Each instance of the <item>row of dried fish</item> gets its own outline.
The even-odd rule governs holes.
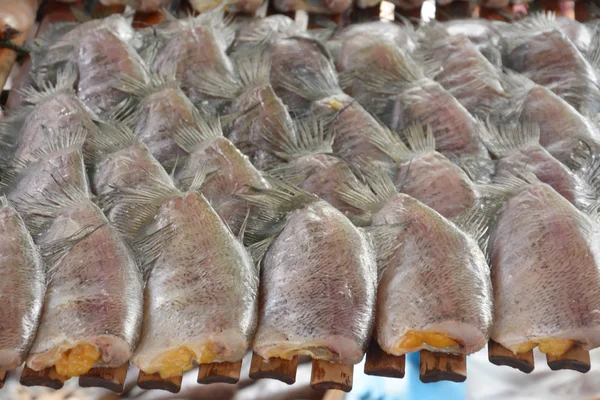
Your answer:
[[[490,337],[517,354],[535,347],[558,357],[577,344],[589,349],[600,346],[597,312],[600,288],[596,179],[598,128],[590,119],[597,110],[596,42],[582,53],[551,16],[538,16],[515,24],[498,38],[502,55],[488,60],[467,37],[435,23],[418,29],[392,23],[366,23],[331,32],[305,32],[286,16],[273,16],[236,27],[216,12],[184,19],[170,18],[155,27],[135,32],[122,14],[80,24],[58,23],[37,43],[32,72],[33,87],[25,91],[26,107],[2,120],[4,242],[3,259],[2,313],[20,318],[3,317],[0,368],[11,369],[25,361],[34,371],[54,366],[64,377],[85,374],[91,367],[117,367],[130,360],[144,372],[170,378],[201,364],[240,360],[250,347],[263,358],[288,358],[301,354],[337,363],[354,364],[361,360],[373,333],[383,351],[396,355],[423,349],[467,355],[484,347]],[[567,48],[562,58],[518,56],[519,46],[539,49],[545,37]],[[498,68],[501,61],[522,74]],[[560,77],[547,82],[542,70]],[[577,80],[577,92],[566,89]]]

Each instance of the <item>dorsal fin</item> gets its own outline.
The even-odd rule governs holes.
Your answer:
[[[200,146],[207,142],[223,136],[220,120],[215,117],[203,116],[199,111],[195,111],[194,116],[193,123],[190,123],[183,119],[180,120],[173,132],[172,135],[173,140],[183,149],[189,153],[193,152]]]
[[[367,212],[374,213],[378,212],[383,206],[397,191],[391,178],[387,173],[376,166],[365,162],[352,166],[358,179],[359,180],[349,180],[340,184],[337,194],[341,200],[354,207]]]
[[[540,133],[540,127],[536,122],[512,123],[498,125],[491,123],[488,119],[485,123],[481,120],[477,125],[479,136],[490,152],[497,157],[502,157],[524,148],[534,145],[539,145]]]

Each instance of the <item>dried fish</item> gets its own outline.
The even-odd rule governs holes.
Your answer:
[[[0,268],[3,278],[0,282],[0,297],[2,304],[0,311],[0,369],[7,370],[19,367],[25,360],[34,340],[40,318],[46,285],[46,277],[44,264],[37,248],[21,217],[5,197],[0,197],[0,256]]]
[[[490,255],[495,304],[495,319],[491,338],[515,353],[526,352],[537,346],[541,352],[555,356],[561,356],[577,342],[587,350],[600,346],[598,331],[600,316],[593,311],[600,307],[600,273],[597,240],[600,229],[594,217],[577,209],[548,185],[540,182],[531,173],[522,172],[519,177],[507,176],[498,181],[497,189],[504,190],[506,197],[498,216],[491,228]]]
[[[277,357],[288,359],[299,354],[309,355],[314,359],[321,359],[337,363],[356,364],[362,359],[371,334],[374,312],[377,277],[374,251],[366,235],[357,228],[340,212],[324,201],[315,196],[296,188],[284,186],[280,189],[266,189],[245,197],[250,203],[262,208],[266,213],[270,214],[275,225],[272,229],[273,236],[251,248],[256,259],[261,260],[261,290],[260,321],[253,346],[254,352],[264,358]]]

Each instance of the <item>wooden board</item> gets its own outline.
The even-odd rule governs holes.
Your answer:
[[[443,353],[437,353],[426,350],[420,350],[420,380],[425,383],[436,382],[446,380],[456,382],[464,382],[466,379],[466,356]]]
[[[237,362],[226,362],[218,363],[200,364],[198,375],[197,382],[202,384],[219,383],[225,383],[234,384],[239,381],[242,364],[241,360]]]
[[[292,360],[286,360],[279,358],[271,358],[267,360],[264,359],[260,356],[254,353],[252,359],[249,376],[252,379],[275,379],[291,385],[291,384],[295,383],[298,363],[298,357],[294,356]]]
[[[147,374],[140,370],[138,377],[137,384],[140,388],[150,390],[155,389],[164,390],[168,391],[172,393],[177,393],[180,391],[182,382],[182,375],[181,375],[166,379],[162,379],[158,373],[151,374]]]
[[[82,387],[98,387],[107,389],[117,393],[122,393],[129,365],[128,362],[120,367],[116,368],[93,368],[86,374],[79,376],[79,385]]]
[[[367,352],[364,369],[364,373],[368,375],[396,378],[403,378],[405,375],[405,356],[396,356],[388,354],[382,350],[375,340],[372,341]]]
[[[535,368],[533,351],[531,350],[525,353],[515,354],[511,351],[493,340],[488,341],[488,359],[493,364],[501,366],[508,366],[519,370],[525,373],[531,373]]]
[[[0,390],[3,387],[7,377],[7,371],[3,370],[0,370]]]
[[[311,382],[310,383],[311,387],[316,390],[328,390],[333,389],[348,392],[352,390],[353,372],[354,365],[331,363],[327,361],[313,359],[312,366]]]
[[[585,350],[579,345],[575,345],[563,355],[559,357],[555,357],[550,355],[546,355],[548,366],[553,370],[569,369],[583,373],[587,373],[591,367],[590,357],[589,352]]]
[[[24,386],[43,386],[48,387],[54,389],[59,389],[63,387],[66,377],[59,375],[56,371],[55,367],[47,368],[40,371],[35,371],[25,366],[20,377],[20,383]]]

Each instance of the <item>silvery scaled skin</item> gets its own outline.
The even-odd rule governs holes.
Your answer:
[[[444,334],[461,344],[459,348],[432,349],[454,353],[470,354],[483,348],[488,340],[493,316],[492,293],[489,268],[484,255],[476,241],[433,210],[405,194],[396,194],[373,216],[373,225],[407,224],[398,235],[398,241],[402,243],[389,260],[378,289],[376,333],[377,340],[382,349],[390,354],[401,354],[397,348],[399,339],[409,331],[426,331]]]
[[[249,187],[266,188],[270,186],[257,169],[253,166],[248,157],[244,155],[227,139],[222,136],[201,144],[191,153],[183,166],[178,171],[175,178],[180,182],[189,184],[200,169],[204,168],[211,175],[203,185],[201,190],[203,194],[218,214],[222,216],[228,226],[237,233],[239,230],[248,210],[244,200],[235,196],[249,192]]]
[[[377,275],[374,252],[368,240],[346,217],[326,202],[319,200],[293,212],[288,216],[283,229],[269,247],[262,262],[260,323],[253,347],[254,352],[265,358],[274,357],[290,358],[296,354],[307,354],[315,358],[339,363],[356,364],[362,359],[371,333],[375,302]]]
[[[195,108],[192,103],[179,88],[167,87],[163,89],[150,94],[141,101],[137,108],[134,132],[137,139],[146,144],[155,158],[162,164],[166,166],[172,166],[177,158],[187,155],[173,140],[170,135],[180,121],[192,122]]]
[[[45,271],[42,259],[23,221],[17,212],[3,197],[0,210],[0,272],[3,277],[0,281],[0,301],[2,305],[0,309],[0,369],[7,370],[17,368],[24,362],[34,340],[40,318],[46,285]]]
[[[529,26],[529,19],[510,25],[514,30],[505,35],[505,52],[504,61],[506,66],[524,75],[536,83],[550,89],[580,112],[594,115],[600,111],[600,107],[597,103],[597,99],[600,95],[599,78],[595,70],[578,49],[552,21],[542,22],[541,28],[535,25]],[[544,15],[536,18],[545,19]]]
[[[467,209],[474,205],[479,196],[478,189],[474,183],[462,169],[438,152],[434,151],[424,154],[420,154],[408,161],[399,164],[396,174],[395,184],[402,192],[415,198],[436,211],[446,218],[454,218]]]
[[[258,271],[240,241],[236,239],[202,195],[193,192],[168,198],[162,205],[148,231],[153,232],[171,225],[173,235],[161,245],[162,252],[152,263],[145,294],[145,304],[144,325],[141,342],[132,360],[143,371],[152,373],[164,354],[184,345],[195,353],[197,362],[206,357],[215,356],[209,362],[237,361],[242,359],[249,347],[257,324],[258,288]],[[215,346],[218,350],[215,354],[211,354]]]
[[[128,94],[116,89],[115,86],[121,74],[128,76],[142,82],[147,81],[147,74],[144,67],[144,63],[131,44],[123,40],[119,34],[109,29],[98,29],[90,32],[80,38],[75,52],[77,65],[79,73],[78,96],[94,113],[101,117],[105,117],[120,103],[127,98]]]
[[[65,240],[76,240],[64,248],[64,257],[59,258],[50,266],[51,280],[46,293],[43,312],[37,336],[26,364],[35,371],[51,366],[59,359],[62,352],[82,343],[97,345],[102,357],[95,363],[94,367],[119,367],[129,360],[137,343],[142,320],[143,304],[143,285],[141,273],[131,251],[115,228],[110,225],[100,209],[82,196],[66,203],[56,211],[56,216],[48,229],[38,241],[41,246],[49,246]]]
[[[467,37],[463,35],[450,35],[442,25],[436,24],[423,30],[420,51],[424,54],[424,58],[433,60],[441,65],[441,71],[435,76],[436,80],[472,114],[485,116],[497,102],[508,95],[504,89],[501,76],[501,71],[491,64]]]
[[[578,210],[549,186],[534,179],[518,189],[513,189],[512,197],[505,203],[491,229],[490,254],[495,304],[495,321],[491,338],[510,350],[514,346],[529,341],[549,338],[575,340],[587,350],[600,346],[600,270],[599,266],[600,256],[600,228],[596,222],[584,213]]]

